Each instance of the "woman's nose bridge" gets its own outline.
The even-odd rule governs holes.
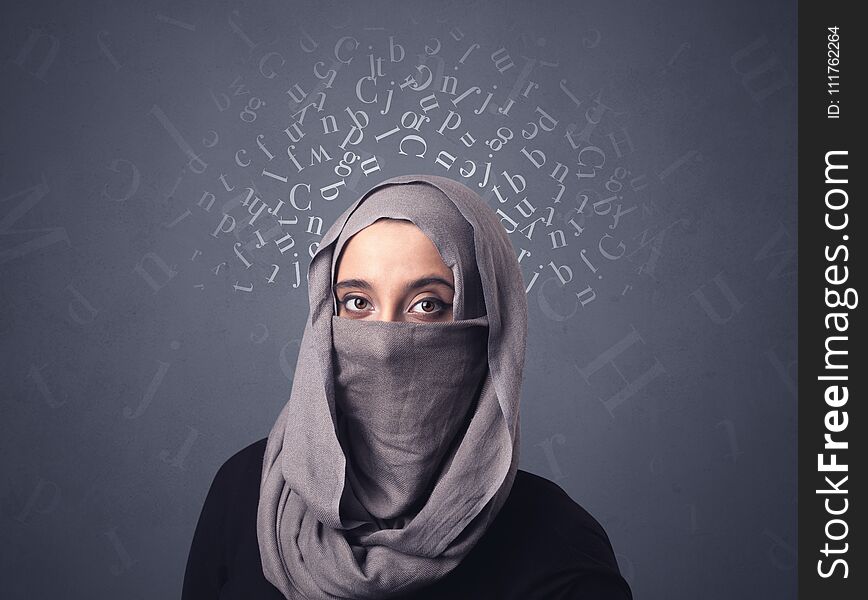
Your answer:
[[[375,319],[383,321],[399,321],[402,317],[400,306],[396,303],[386,303],[386,306],[375,314]]]
[[[404,309],[403,304],[408,300],[399,282],[394,282],[390,285],[381,285],[379,290],[380,310],[375,312],[374,317],[376,320],[387,321],[399,321],[404,319]]]

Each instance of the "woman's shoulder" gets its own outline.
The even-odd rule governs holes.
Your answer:
[[[267,438],[248,445],[226,459],[213,477],[200,513],[189,552],[183,586],[182,599],[217,598],[230,573],[229,562],[241,556],[252,557],[257,550],[255,544],[255,524],[261,468]],[[254,541],[253,552],[239,554],[238,549],[242,540],[248,539],[252,531]]]
[[[511,537],[521,539],[529,560],[536,562],[546,573],[566,575],[565,585],[572,589],[593,592],[600,598],[632,598],[629,586],[621,575],[613,547],[605,530],[597,519],[558,484],[541,476],[519,469],[509,497],[503,509],[501,526],[511,531]]]
[[[216,504],[222,507],[236,506],[240,503],[258,502],[258,496],[264,453],[268,438],[263,438],[247,445],[234,453],[222,463],[214,476],[206,499],[206,503]]]
[[[539,475],[519,469],[509,497],[509,503],[515,508],[519,508],[526,514],[534,514],[548,521],[558,524],[562,527],[569,524],[574,530],[582,530],[590,534],[604,537],[608,540],[605,531],[599,521],[574,499],[557,483]]]
[[[541,476],[518,469],[509,496],[485,534],[467,557],[443,583],[443,588],[436,597],[449,597],[454,589],[456,597],[468,597],[516,599],[546,598],[551,599],[596,598],[600,600],[627,600],[632,598],[629,586],[621,575],[609,538],[600,523],[558,484]]]
[[[261,472],[262,464],[268,437],[258,440],[237,451],[228,458],[225,461],[218,470],[217,476],[232,479],[247,475],[251,472]]]

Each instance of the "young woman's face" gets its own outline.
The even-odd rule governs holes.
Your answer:
[[[381,219],[355,234],[345,245],[336,266],[336,280],[334,291],[337,300],[339,317],[370,320],[431,322],[432,321],[453,321],[454,278],[451,269],[446,266],[434,244],[418,227],[409,221],[389,219]]]

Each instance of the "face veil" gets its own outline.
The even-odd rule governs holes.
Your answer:
[[[391,178],[371,188],[347,209],[326,232],[307,271],[310,311],[301,343],[291,394],[270,432],[264,458],[257,518],[257,531],[264,576],[289,599],[388,598],[432,584],[453,570],[484,534],[506,500],[515,477],[519,453],[519,403],[526,346],[527,310],[523,279],[511,244],[496,215],[470,188],[443,176],[411,175]],[[454,321],[431,323],[370,321],[337,318],[333,287],[336,261],[349,238],[381,217],[413,221],[433,242],[455,277]]]

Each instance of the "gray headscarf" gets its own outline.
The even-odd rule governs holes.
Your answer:
[[[527,333],[527,307],[523,279],[511,243],[496,214],[469,188],[446,177],[408,174],[379,183],[353,203],[327,231],[311,261],[307,276],[310,304],[290,397],[271,430],[265,451],[257,519],[257,531],[264,575],[289,599],[390,598],[432,584],[452,571],[481,538],[505,502],[513,484],[519,460],[519,406]],[[349,238],[382,217],[413,221],[432,241],[454,276],[453,322],[375,321],[337,317],[333,288],[336,262]]]

